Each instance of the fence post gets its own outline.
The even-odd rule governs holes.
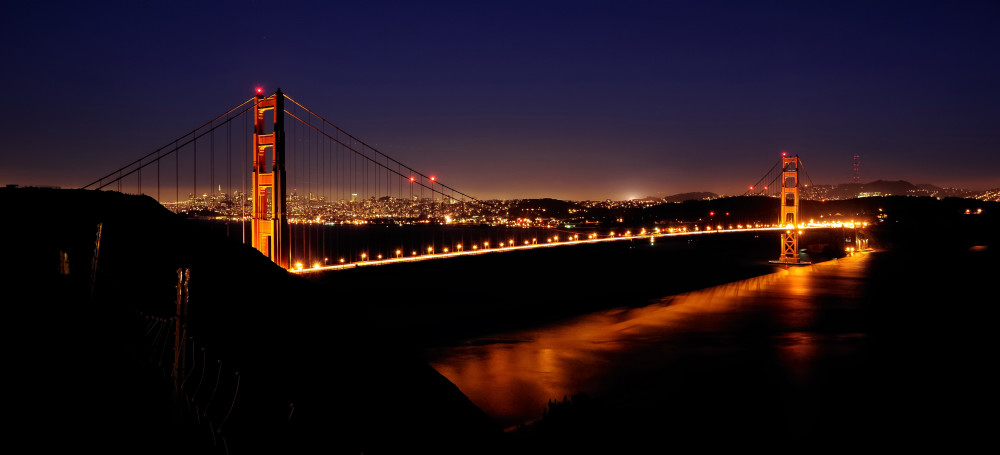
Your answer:
[[[97,275],[99,260],[100,243],[101,241],[103,223],[98,223],[94,251],[92,261],[90,285],[91,297],[93,298],[95,294]]]
[[[186,338],[186,318],[189,294],[188,283],[189,285],[190,271],[188,268],[178,268],[177,271],[178,278],[176,304],[175,323],[174,358],[172,376],[176,389],[180,390],[181,383],[186,367],[186,349],[183,345]]]

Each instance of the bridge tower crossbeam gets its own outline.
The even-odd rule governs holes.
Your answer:
[[[287,269],[290,265],[290,247],[286,201],[284,114],[284,96],[280,89],[273,95],[266,97],[259,92],[256,97],[254,122],[252,183],[253,187],[253,210],[251,219],[252,245],[280,266]],[[266,132],[265,114],[269,111],[273,111],[273,128],[270,134]],[[267,152],[270,148],[272,157],[270,173],[267,169]]]

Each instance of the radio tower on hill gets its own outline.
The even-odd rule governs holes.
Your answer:
[[[861,158],[859,154],[854,154],[853,157],[853,174],[851,182],[857,184],[861,184],[860,173],[860,158]]]

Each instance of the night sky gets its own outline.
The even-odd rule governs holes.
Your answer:
[[[80,2],[4,2],[0,22],[4,45],[1,79],[5,94],[0,120],[6,133],[0,145],[0,184],[79,187],[189,131],[250,97],[255,87],[282,91],[385,153],[457,189],[480,198],[622,199],[694,191],[740,194],[767,171],[783,149],[801,156],[813,184],[847,183],[852,177],[852,155],[861,154],[861,181],[896,180],[980,189],[1000,187],[1000,8],[997,1],[907,2],[630,2],[344,2],[132,1],[109,6]]]

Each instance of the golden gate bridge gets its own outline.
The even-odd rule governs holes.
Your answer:
[[[571,244],[647,239],[652,242],[661,237],[752,230],[781,232],[780,254],[775,262],[787,265],[806,263],[799,259],[798,236],[809,226],[799,218],[799,174],[805,171],[799,158],[783,152],[781,160],[743,194],[776,197],[781,205],[780,220],[745,220],[736,224],[638,228],[604,232],[566,230],[529,217],[513,220],[494,202],[481,200],[441,182],[435,175],[417,170],[350,134],[279,90],[267,97],[260,88],[254,96],[161,147],[85,185],[84,189],[108,189],[151,196],[171,210],[197,217],[226,221],[228,234],[238,236],[287,271],[304,272]],[[381,241],[360,240],[330,232],[325,226],[351,226],[376,223],[445,226],[494,226],[485,232],[454,231],[449,235],[423,235],[420,239]]]
[[[785,155],[745,195],[772,197],[781,208],[778,220],[747,219],[723,224],[714,220],[648,227],[572,230],[524,219],[512,223],[497,202],[480,200],[441,182],[434,174],[423,172],[385,154],[343,130],[279,90],[267,97],[261,92],[169,143],[84,186],[88,189],[109,189],[152,197],[174,212],[225,222],[227,234],[249,244],[283,269],[296,273],[552,247],[622,241],[649,241],[678,236],[704,236],[752,231],[780,233],[780,253],[774,262],[787,266],[802,264],[797,243],[802,230],[820,226],[803,222],[799,215],[799,173],[804,170],[798,157]],[[243,375],[259,381],[268,373],[243,373],[231,365],[234,355],[220,347],[228,344],[208,328],[212,324],[203,305],[198,329],[189,329],[189,295],[192,271],[186,265],[176,270],[176,298],[173,305],[149,304],[150,312],[136,311],[142,330],[140,346],[146,346],[150,357],[172,381],[177,398],[194,422],[210,427],[213,444],[229,453],[228,436],[262,423],[250,418],[255,411],[287,424],[298,419],[294,400],[286,408],[241,410],[235,403],[252,400],[240,392]],[[380,223],[387,226],[424,225],[428,228],[409,240],[371,241],[358,236],[340,240],[327,227],[348,228]],[[101,238],[100,223],[91,271],[91,294],[94,290]],[[288,392],[280,383],[271,392],[285,399]],[[457,227],[448,234],[443,229],[453,223]]]

